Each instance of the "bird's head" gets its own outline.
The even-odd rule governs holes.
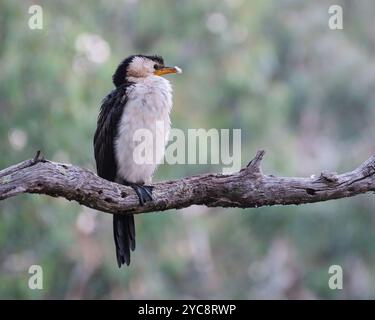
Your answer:
[[[160,56],[132,55],[127,58],[121,62],[113,76],[113,83],[115,84],[116,88],[126,82],[130,78],[136,79],[139,78],[145,78],[151,76],[159,76],[174,73],[181,73],[181,69],[177,67],[166,67],[164,64],[164,59]]]

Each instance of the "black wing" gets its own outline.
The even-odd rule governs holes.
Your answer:
[[[116,138],[119,124],[125,106],[127,102],[126,90],[132,83],[127,83],[112,91],[103,101],[97,123],[97,128],[94,137],[94,150],[98,176],[111,181],[115,181],[117,173],[117,165],[115,155],[114,142]],[[125,263],[129,266],[130,260],[130,249],[135,250],[135,233],[134,216],[129,214],[123,215],[119,215],[113,214],[113,227],[117,261],[119,267]]]
[[[103,101],[97,123],[97,128],[94,137],[94,151],[98,175],[101,177],[110,181],[116,181],[117,165],[115,157],[114,141],[117,135],[118,126],[125,106],[127,101],[126,88],[130,85],[124,85],[117,88],[110,93]]]

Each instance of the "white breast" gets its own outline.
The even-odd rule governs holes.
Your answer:
[[[118,175],[122,178],[129,182],[138,183],[149,183],[156,168],[164,156],[165,145],[167,144],[170,128],[170,119],[169,114],[172,107],[172,89],[168,80],[158,76],[150,76],[145,79],[131,86],[127,91],[128,101],[124,109],[122,117],[119,124],[118,135],[115,141],[115,153],[118,166]],[[153,158],[151,162],[141,164],[136,162],[132,154],[140,141],[134,141],[134,133],[140,129],[147,129],[152,135],[153,139],[151,144],[147,148],[153,148]],[[156,126],[156,122],[162,123],[165,127]],[[165,139],[156,139],[161,136]]]

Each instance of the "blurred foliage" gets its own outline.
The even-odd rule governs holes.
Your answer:
[[[242,161],[244,166],[259,147],[268,150],[263,171],[274,174],[308,176],[324,169],[349,171],[375,152],[375,31],[373,19],[374,1],[334,1],[344,8],[344,30],[332,31],[327,26],[329,1],[268,0],[180,1],[95,0],[91,1],[22,1],[0,0],[0,168],[32,157],[39,148],[49,159],[72,163],[94,170],[92,141],[100,101],[112,87],[111,76],[117,64],[128,55],[136,53],[156,53],[162,55],[168,64],[181,66],[185,72],[180,76],[170,77],[174,90],[173,126],[185,130],[189,128],[242,128]],[[310,205],[252,209],[248,210],[192,207],[177,212],[137,215],[137,247],[130,267],[119,270],[115,262],[111,217],[64,200],[32,195],[25,195],[0,202],[0,298],[139,298],[375,298],[374,197],[370,195]],[[201,165],[161,165],[154,180],[175,178],[207,171],[219,171],[221,166]],[[334,264],[342,265],[344,272],[344,289],[336,292],[328,288],[328,267]],[[28,290],[28,269],[31,264],[40,264],[44,271],[44,290]],[[36,3],[43,7],[44,30],[28,29],[28,7]]]

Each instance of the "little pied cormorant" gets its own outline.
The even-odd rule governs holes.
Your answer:
[[[158,56],[134,55],[123,60],[113,75],[113,82],[116,88],[105,97],[102,103],[97,123],[97,127],[94,138],[94,150],[98,176],[102,178],[132,187],[138,196],[141,206],[147,201],[152,201],[152,187],[145,185],[151,182],[152,176],[158,164],[164,156],[164,151],[170,129],[170,120],[169,116],[172,106],[172,89],[169,81],[160,76],[167,74],[182,72],[178,67],[165,67],[163,58]],[[130,264],[130,250],[135,251],[135,231],[134,216],[130,214],[113,214],[113,229],[117,261],[119,268],[123,263]],[[152,132],[154,139],[153,147],[157,158],[151,163],[138,164],[134,161],[133,152],[137,145],[133,134],[139,129],[146,129]],[[164,141],[155,141],[157,126],[156,121],[161,121],[164,125]]]

